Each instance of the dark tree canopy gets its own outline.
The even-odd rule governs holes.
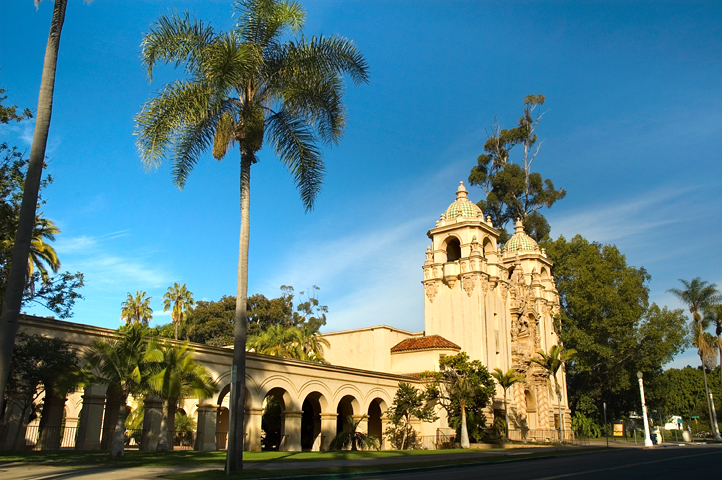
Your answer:
[[[501,231],[500,242],[505,242],[508,237],[505,227],[508,222],[520,217],[523,221],[526,233],[539,242],[548,237],[550,230],[548,222],[538,210],[544,207],[550,208],[557,200],[563,199],[566,193],[564,189],[555,189],[553,182],[549,179],[544,179],[538,172],[532,172],[531,168],[543,142],[538,141],[536,130],[544,114],[540,109],[545,102],[544,95],[529,95],[524,98],[524,111],[515,128],[503,130],[496,122],[492,133],[484,144],[484,153],[477,158],[477,163],[470,172],[469,181],[471,185],[481,186],[487,198],[477,203],[485,215],[491,216],[494,226]],[[510,154],[514,146],[523,153],[516,164]]]
[[[545,245],[550,258],[554,263],[553,271],[560,297],[561,310],[556,320],[556,328],[565,347],[578,351],[567,367],[570,406],[574,409],[599,420],[602,402],[606,401],[611,415],[625,415],[639,406],[636,372],[643,371],[646,380],[662,374],[662,366],[689,345],[684,312],[648,304],[648,282],[650,277],[644,269],[627,265],[626,258],[615,246],[592,243],[578,235],[569,241],[562,237]]]

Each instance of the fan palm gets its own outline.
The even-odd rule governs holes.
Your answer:
[[[152,319],[152,309],[150,306],[151,297],[146,297],[146,292],[136,291],[135,298],[129,291],[126,299],[121,305],[121,321],[125,321],[127,325],[131,323],[139,323],[147,326]]]
[[[91,383],[100,384],[108,384],[108,392],[115,392],[117,402],[108,402],[118,404],[119,411],[112,439],[110,452],[112,457],[122,456],[124,449],[125,420],[127,413],[126,401],[129,395],[142,393],[142,382],[147,366],[143,361],[146,349],[146,330],[144,324],[134,323],[120,328],[117,338],[98,340],[93,343],[85,354],[86,366]]]
[[[330,450],[342,450],[349,449],[353,451],[374,449],[379,450],[379,442],[375,437],[362,432],[357,431],[359,424],[368,418],[365,414],[359,420],[355,421],[352,415],[347,415],[346,421],[350,428],[344,430],[331,440],[329,447]]]
[[[706,370],[709,360],[715,353],[714,348],[705,336],[705,331],[709,325],[709,319],[706,315],[714,305],[720,303],[722,299],[715,285],[702,280],[698,277],[689,282],[679,279],[685,289],[669,289],[668,292],[673,294],[681,301],[687,305],[692,316],[693,344],[697,348],[701,360],[709,418],[717,440],[722,440],[719,433],[716,423],[713,418],[712,405],[710,401]]]
[[[317,142],[336,143],[342,136],[346,119],[342,97],[343,83],[341,75],[347,73],[356,84],[368,81],[366,62],[351,41],[336,36],[289,39],[284,42],[282,37],[288,32],[300,32],[305,15],[300,5],[292,1],[264,0],[243,0],[235,3],[240,15],[237,25],[228,32],[217,32],[208,24],[185,15],[161,16],[142,41],[142,59],[150,78],[157,63],[184,66],[183,78],[165,86],[157,96],[146,103],[136,118],[139,150],[146,167],[158,166],[169,154],[172,158],[174,183],[182,189],[189,174],[204,152],[211,149],[214,157],[220,161],[232,145],[237,144],[240,152],[240,203],[241,217],[233,367],[236,373],[232,388],[231,420],[227,468],[229,472],[242,469],[244,400],[245,386],[245,344],[250,197],[250,170],[265,139],[273,145],[276,153],[292,174],[306,209],[312,208],[323,179],[324,165]]]
[[[557,377],[557,373],[562,367],[577,351],[573,349],[566,349],[558,345],[554,345],[550,348],[548,353],[541,350],[536,351],[538,358],[532,358],[531,362],[536,364],[543,368],[552,379],[553,377],[558,400],[559,414],[559,426],[560,442],[564,442],[564,424],[562,412],[562,390]]]
[[[505,373],[500,368],[495,368],[494,372],[491,372],[491,376],[495,378],[503,390],[504,397],[505,417],[505,433],[508,440],[509,426],[507,396],[507,390],[512,386],[519,381],[524,380],[524,376],[519,374],[517,370],[512,368]]]
[[[158,450],[172,450],[176,411],[180,400],[186,397],[205,399],[209,398],[218,391],[218,387],[205,367],[195,362],[186,342],[180,345],[174,345],[167,342],[160,344],[151,339],[146,352],[145,361],[151,364],[151,369],[155,370],[148,380],[151,391],[159,396],[163,401],[163,410],[160,427],[161,433],[158,444]]]
[[[176,283],[171,287],[169,287],[167,292],[164,294],[163,299],[164,312],[171,310],[171,318],[175,327],[175,340],[178,340],[178,328],[183,325],[186,311],[195,305],[192,293],[187,289],[186,284],[181,285]]]

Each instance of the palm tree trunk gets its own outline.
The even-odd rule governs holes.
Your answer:
[[[462,419],[461,428],[461,436],[460,445],[462,449],[466,449],[470,448],[470,444],[468,435],[467,422],[465,406],[461,406]]]
[[[252,153],[246,150],[244,145],[241,145],[240,201],[241,211],[241,225],[240,232],[238,274],[234,333],[234,345],[231,386],[229,433],[229,438],[226,463],[226,471],[229,473],[243,470],[244,430],[245,379],[247,310],[248,260],[250,225],[250,170],[252,162]]]
[[[35,221],[37,204],[51,117],[55,77],[60,38],[65,16],[67,0],[56,0],[54,7],[43,67],[34,134],[23,193],[23,197],[13,251],[11,268],[4,295],[0,320],[0,398],[4,398],[10,368],[11,354],[14,346],[23,294],[26,285],[27,271],[27,264]]]
[[[563,443],[564,441],[564,425],[562,411],[562,399],[561,390],[559,387],[557,391],[558,399],[559,414],[560,426],[560,442]]]
[[[507,391],[508,390],[504,389],[504,395],[505,415],[505,428],[506,438],[508,441],[509,437],[509,429],[508,410],[507,395]]]
[[[705,387],[705,395],[707,403],[710,426],[714,433],[715,430],[714,427],[714,423],[713,419],[711,406],[709,396],[709,390],[706,373],[706,365],[705,367],[704,359],[702,355],[700,356],[702,363],[702,368]]]
[[[127,395],[123,395],[119,407],[119,411],[111,443],[110,454],[112,458],[122,457],[124,453],[125,439],[125,421],[127,414]]]

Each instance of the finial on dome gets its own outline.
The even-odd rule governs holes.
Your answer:
[[[467,199],[467,191],[464,186],[462,181],[459,186],[456,192],[457,196],[457,200],[462,199],[460,198]]]
[[[515,226],[515,232],[518,233],[522,233],[524,232],[524,228],[521,218],[517,218]]]

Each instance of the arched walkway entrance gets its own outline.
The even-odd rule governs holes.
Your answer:
[[[316,451],[320,450],[321,442],[321,414],[323,409],[322,405],[323,395],[318,392],[311,392],[304,400],[302,406],[301,433],[301,446],[303,450],[311,450]]]

